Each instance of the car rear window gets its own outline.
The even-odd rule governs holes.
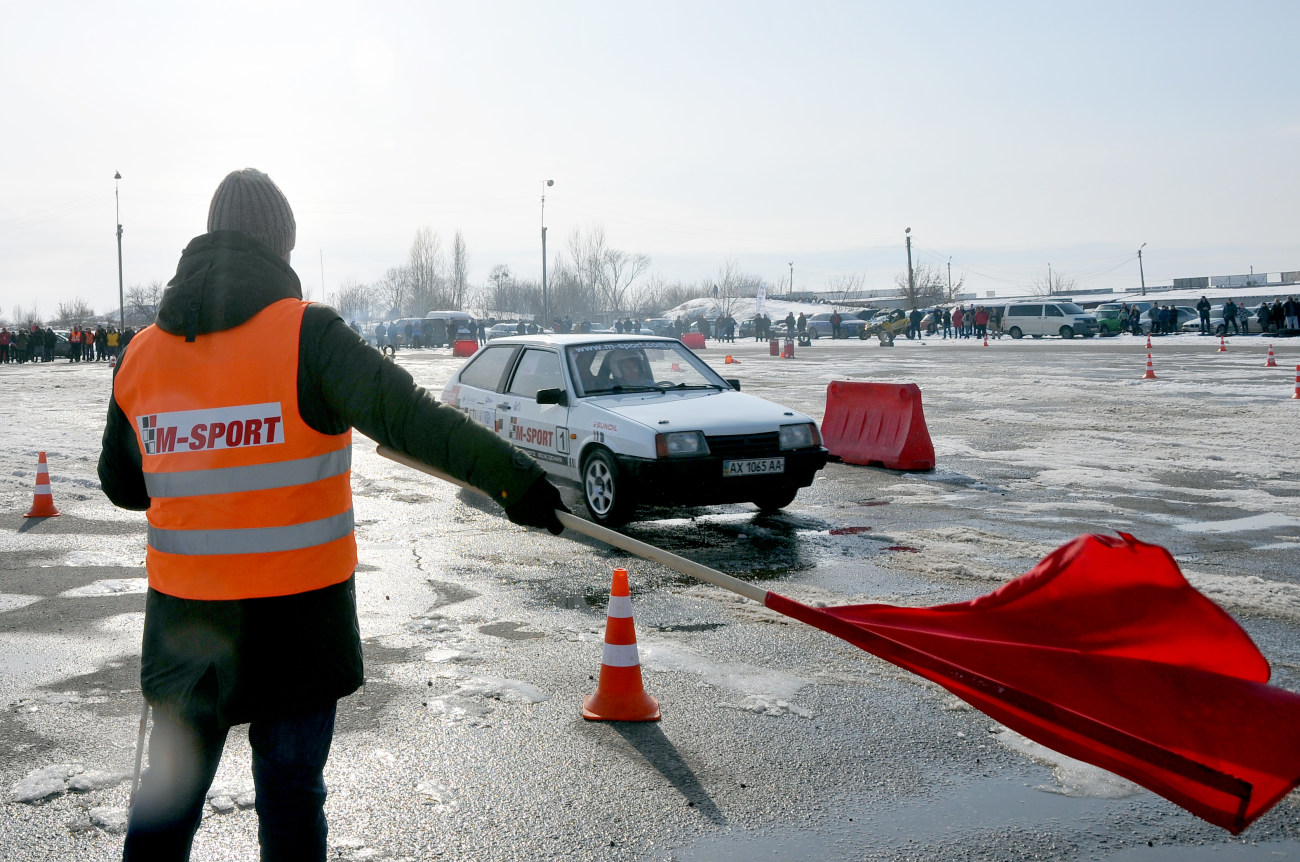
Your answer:
[[[512,346],[500,346],[498,347],[486,347],[464,368],[459,377],[461,383],[468,386],[497,392],[516,348]]]

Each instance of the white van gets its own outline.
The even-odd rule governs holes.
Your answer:
[[[1038,301],[1009,304],[1004,308],[1002,318],[1002,329],[1015,340],[1027,335],[1036,338],[1048,335],[1070,339],[1077,334],[1086,338],[1098,335],[1099,325],[1096,316],[1085,311],[1073,302],[1063,301]]]

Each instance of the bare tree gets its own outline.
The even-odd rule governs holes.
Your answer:
[[[445,306],[449,302],[446,294],[440,236],[428,226],[418,230],[410,248],[407,267],[407,273],[410,290],[401,309],[411,316],[422,316],[428,311]]]
[[[649,267],[651,260],[648,255],[631,253],[609,247],[603,226],[594,225],[585,232],[580,228],[575,228],[569,238],[569,260],[560,262],[570,264],[572,268],[569,274],[579,281],[579,295],[584,284],[593,292],[596,302],[593,310],[614,313],[627,311],[628,292],[633,282]]]
[[[407,267],[390,267],[383,277],[372,286],[374,293],[374,300],[377,304],[380,315],[386,318],[400,317],[409,300],[411,285]]]
[[[13,308],[12,314],[13,326],[30,329],[32,325],[44,325],[43,320],[38,308],[38,304],[33,303],[31,307],[26,309],[18,305]]]
[[[831,277],[828,281],[828,288],[833,292],[840,292],[840,302],[847,300],[850,294],[860,291],[865,283],[865,275],[860,273],[853,273],[849,274],[841,274]]]
[[[370,286],[362,283],[354,277],[348,277],[343,280],[331,298],[333,306],[345,320],[368,319],[372,305],[374,292]]]
[[[895,282],[904,298],[906,306],[910,308],[918,308],[946,301],[948,294],[946,277],[938,268],[922,263],[913,267],[913,277],[910,285],[907,272],[903,272],[895,278]]]
[[[1035,279],[1031,287],[1032,295],[1039,296],[1064,295],[1073,293],[1078,287],[1076,279],[1064,276],[1058,272],[1049,271],[1048,275]]]
[[[125,304],[124,315],[132,325],[143,326],[153,322],[157,315],[158,308],[165,290],[165,285],[159,280],[154,280],[145,285],[134,285],[125,291]]]
[[[73,299],[57,303],[55,321],[64,327],[85,322],[94,317],[93,307],[83,297],[74,297]]]
[[[451,307],[455,309],[463,309],[469,288],[468,279],[469,259],[465,241],[461,231],[457,229],[453,240],[451,270],[448,282],[448,290]]]
[[[729,257],[720,269],[715,284],[717,292],[715,297],[720,313],[734,317],[739,313],[752,312],[754,299],[763,282],[761,277],[754,274],[741,272],[735,260]]]

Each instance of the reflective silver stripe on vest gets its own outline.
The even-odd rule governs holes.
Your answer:
[[[144,473],[146,489],[150,497],[169,498],[255,491],[306,484],[339,475],[348,471],[351,464],[351,446],[346,446],[339,450],[307,458],[259,465],[184,471]]]
[[[148,530],[148,545],[156,550],[165,553],[185,555],[250,554],[298,550],[318,546],[348,536],[354,529],[354,511],[350,509],[346,512],[327,518],[284,527],[200,530],[168,530],[150,526]]]

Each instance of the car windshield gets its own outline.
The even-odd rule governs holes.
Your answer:
[[[610,341],[593,344],[573,345],[565,350],[577,396],[584,397],[632,392],[669,391],[691,389],[729,389],[723,380],[697,357],[678,342]]]
[[[1074,315],[1080,315],[1086,313],[1081,307],[1074,303],[1068,302],[1062,302],[1058,304],[1060,308],[1065,314]]]

